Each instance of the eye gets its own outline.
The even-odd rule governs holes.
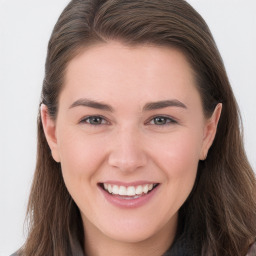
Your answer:
[[[154,118],[150,120],[149,124],[153,125],[157,125],[159,126],[166,125],[175,124],[178,122],[173,119],[169,117],[161,116],[157,116],[155,117]]]
[[[104,124],[105,124],[109,123],[102,117],[100,116],[89,116],[85,118],[80,121],[80,123],[84,123],[96,126]]]

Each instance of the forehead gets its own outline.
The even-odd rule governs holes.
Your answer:
[[[194,94],[198,98],[198,94],[194,79],[193,71],[186,58],[182,52],[173,48],[148,45],[126,46],[118,42],[108,42],[110,43],[100,44],[86,49],[78,55],[68,64],[65,77],[64,90],[64,95],[68,96],[71,101],[77,100],[78,97],[90,97],[100,100],[120,101],[133,102],[136,100],[143,101],[152,101],[168,99],[174,97],[180,100],[189,100]]]

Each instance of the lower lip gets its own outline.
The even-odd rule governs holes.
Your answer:
[[[125,199],[117,195],[112,195],[110,194],[101,187],[99,185],[99,187],[107,201],[116,206],[117,206],[121,208],[135,208],[140,207],[146,204],[154,197],[157,192],[159,187],[160,187],[160,183],[158,186],[153,189],[150,193],[144,195],[137,198],[131,199]]]

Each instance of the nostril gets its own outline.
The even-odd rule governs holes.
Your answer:
[[[109,157],[109,161],[108,161],[110,166],[117,168],[122,171],[134,171],[146,165],[145,157],[137,155],[136,156],[128,155],[128,154],[125,156],[115,155],[115,156],[113,155]]]

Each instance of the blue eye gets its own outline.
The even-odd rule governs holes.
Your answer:
[[[177,123],[176,121],[169,117],[161,116],[157,116],[153,118],[150,122],[150,124],[158,125],[159,126],[173,124],[171,123],[175,124]]]
[[[81,119],[81,123],[86,123],[88,124],[97,126],[98,125],[106,124],[107,122],[103,117],[99,116],[89,116],[87,117],[82,120]]]

